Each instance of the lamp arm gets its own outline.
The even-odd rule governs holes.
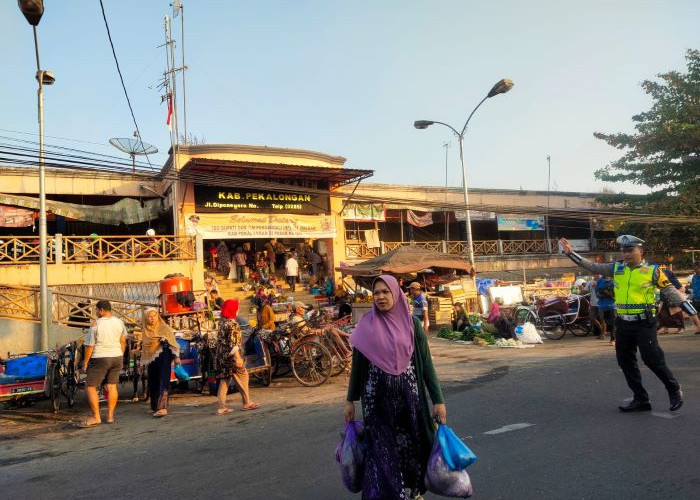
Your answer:
[[[443,122],[437,121],[433,121],[433,123],[438,124],[445,126],[451,130],[455,135],[457,138],[461,138],[461,136],[460,134],[455,128],[448,124]]]
[[[483,104],[486,99],[488,99],[488,94],[487,96],[483,98],[470,114],[467,119],[462,130],[461,134],[458,134],[459,137],[463,137],[467,129],[467,127],[472,117],[478,108]]]

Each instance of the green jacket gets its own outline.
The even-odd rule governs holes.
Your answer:
[[[422,327],[421,321],[414,317],[414,352],[412,357],[416,373],[416,379],[424,382],[418,386],[420,405],[419,420],[420,430],[421,452],[423,469],[424,471],[433,445],[435,429],[431,412],[427,400],[428,393],[433,404],[444,403],[441,387],[434,368],[427,339]],[[355,401],[363,398],[369,371],[369,360],[355,348],[353,352],[352,366],[346,401]]]

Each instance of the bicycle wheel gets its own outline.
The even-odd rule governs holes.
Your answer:
[[[569,329],[574,335],[583,337],[588,335],[592,332],[593,326],[590,318],[580,318],[575,321],[569,325]]]
[[[66,398],[66,401],[69,408],[73,407],[75,403],[75,396],[77,392],[77,381],[73,363],[73,361],[70,361],[63,374],[61,381],[61,391]]]
[[[513,315],[516,325],[522,325],[527,322],[529,322],[536,325],[538,323],[537,318],[534,312],[530,308],[521,306],[516,309]]]
[[[325,382],[330,376],[332,364],[332,358],[330,352],[323,346],[319,343],[314,341],[306,341],[300,343],[292,350],[291,357],[291,366],[292,372],[295,377],[302,385],[309,386],[318,386]]]
[[[543,331],[546,337],[553,340],[560,340],[565,334],[567,327],[564,317],[558,313],[547,313],[541,318],[540,327]]]
[[[57,362],[51,368],[48,374],[48,378],[47,382],[49,391],[50,407],[52,412],[56,413],[60,410],[61,380],[61,368]]]

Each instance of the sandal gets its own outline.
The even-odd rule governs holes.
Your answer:
[[[218,409],[215,414],[215,415],[219,416],[234,412],[233,411],[233,410],[229,408],[224,408],[222,409]]]
[[[153,417],[156,418],[167,416],[168,414],[166,409],[161,409],[153,413]]]
[[[248,404],[243,406],[242,409],[242,410],[246,411],[250,410],[254,410],[259,408],[262,406],[258,403],[248,403]]]
[[[101,422],[91,422],[86,420],[79,423],[77,425],[78,428],[88,428],[96,426],[101,425]]]

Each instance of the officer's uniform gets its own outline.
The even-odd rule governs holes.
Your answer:
[[[575,263],[593,272],[613,277],[615,288],[615,298],[617,310],[616,325],[616,354],[618,363],[634,396],[633,402],[626,406],[619,408],[623,411],[642,411],[651,409],[648,394],[642,384],[641,374],[637,363],[636,352],[638,348],[642,359],[649,368],[664,384],[669,394],[672,412],[679,409],[683,401],[683,396],[679,384],[665,363],[664,353],[658,343],[657,334],[655,288],[659,288],[664,299],[671,305],[680,306],[689,314],[697,314],[691,304],[673,287],[663,271],[656,266],[643,261],[633,269],[622,260],[611,264],[595,264],[572,251],[569,256]],[[642,245],[643,240],[630,235],[624,235],[616,239],[622,248]]]

